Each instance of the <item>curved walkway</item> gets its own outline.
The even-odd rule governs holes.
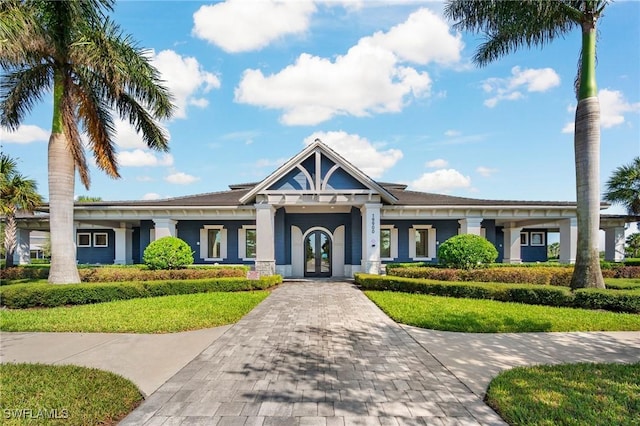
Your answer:
[[[498,416],[399,325],[389,318],[352,285],[342,282],[285,283],[161,387],[123,421],[121,425],[167,425],[171,424],[236,425],[313,425],[484,424],[504,424]]]

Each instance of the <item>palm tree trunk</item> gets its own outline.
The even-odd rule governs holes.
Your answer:
[[[600,110],[595,75],[596,43],[595,18],[590,14],[582,24],[582,58],[580,79],[579,98],[576,112],[574,142],[576,172],[577,218],[577,245],[576,262],[571,281],[571,289],[588,287],[605,288],[600,266],[599,251],[600,191]]]
[[[16,225],[15,214],[16,214],[15,209],[10,206],[8,211],[6,215],[6,225],[4,230],[5,234],[4,242],[6,258],[6,267],[14,267],[14,256],[16,244],[17,224]]]
[[[63,130],[60,104],[62,100],[63,90],[62,76],[54,75],[54,97],[52,133],[49,140],[48,153],[48,174],[50,218],[51,264],[48,281],[53,284],[80,283],[76,262],[76,253],[74,223],[74,208],[75,164],[74,159]]]

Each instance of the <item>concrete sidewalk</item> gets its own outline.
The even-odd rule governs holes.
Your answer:
[[[0,362],[19,362],[57,364],[70,364],[96,368],[113,372],[132,380],[146,396],[151,394],[232,326],[224,326],[210,329],[168,334],[77,333],[0,333]]]

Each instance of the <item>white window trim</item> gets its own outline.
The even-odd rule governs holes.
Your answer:
[[[91,233],[84,232],[80,232],[76,234],[76,246],[79,247],[91,247],[92,245],[92,237]],[[80,236],[88,236],[88,239],[89,243],[87,244],[80,244]]]
[[[246,256],[246,230],[255,230],[258,228],[254,225],[243,225],[242,228],[238,229],[238,257],[244,261],[251,261],[255,260],[255,257],[250,258]],[[256,232],[256,240],[257,238],[257,230]]]
[[[523,246],[529,246],[529,233],[527,232],[521,232],[520,235],[520,245]],[[522,238],[523,236],[525,237],[524,242],[522,242]]]
[[[409,228],[409,256],[412,260],[417,261],[429,261],[433,260],[436,256],[437,251],[436,244],[436,229],[431,225],[413,225],[413,227]],[[418,230],[428,230],[427,252],[428,256],[426,257],[416,257],[416,249],[415,232]]]
[[[532,232],[531,233],[530,246],[544,246],[545,244],[545,233],[540,231],[534,231]],[[541,239],[541,243],[533,243],[533,237],[534,233],[536,235],[540,235]]]
[[[93,246],[95,247],[104,248],[109,246],[108,235],[108,233],[104,232],[96,232],[94,233],[93,234]],[[105,239],[105,244],[98,244],[96,241],[96,237],[100,235],[104,235]]]
[[[199,243],[200,247],[200,257],[205,261],[211,262],[220,261],[224,260],[227,256],[227,231],[223,225],[204,225],[200,230],[200,239]],[[220,253],[221,257],[213,258],[208,257],[208,231],[212,229],[219,230],[221,236]]]
[[[381,257],[381,260],[388,261],[392,261],[398,257],[398,229],[393,225],[380,225],[380,230],[387,229],[391,231],[390,249],[390,253],[391,257]]]

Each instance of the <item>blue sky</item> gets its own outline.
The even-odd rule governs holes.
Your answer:
[[[414,1],[284,1],[232,0],[224,2],[120,1],[112,17],[146,49],[176,98],[176,117],[163,124],[170,135],[170,154],[150,152],[127,124],[118,123],[118,155],[122,180],[112,180],[92,166],[90,191],[77,184],[75,194],[98,196],[106,200],[132,200],[161,198],[226,190],[229,184],[259,181],[318,137],[377,181],[406,183],[410,189],[485,199],[575,201],[575,186],[572,126],[576,103],[573,88],[580,46],[580,31],[540,49],[522,50],[481,69],[470,62],[481,36],[455,32],[442,17],[442,3]],[[640,153],[640,2],[621,1],[611,4],[599,24],[597,76],[602,113],[601,178],[603,184],[614,169]],[[2,150],[19,160],[20,171],[38,181],[40,192],[47,196],[47,143],[51,119],[51,98],[43,100],[15,134],[2,132]],[[612,208],[609,213],[622,213],[622,208]]]

